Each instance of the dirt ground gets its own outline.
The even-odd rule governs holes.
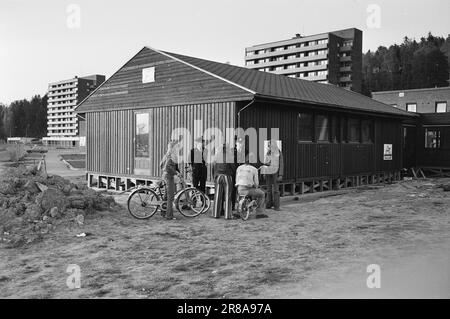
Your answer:
[[[144,221],[133,219],[123,207],[111,212],[100,212],[86,218],[85,225],[60,228],[49,234],[39,243],[19,248],[0,247],[0,297],[5,298],[267,298],[401,297],[450,298],[450,192],[445,192],[437,185],[450,179],[411,181],[380,187],[367,187],[330,197],[305,196],[297,200],[284,200],[281,212],[267,211],[269,218],[245,221],[214,219],[207,214],[190,220],[177,214],[177,220],[167,221],[158,215]],[[381,272],[381,288],[368,289],[366,284],[368,264],[379,264]],[[67,288],[67,266],[77,264],[81,270],[81,289]],[[123,194],[116,199],[122,203],[127,199]],[[82,232],[88,233],[87,237],[75,237]]]

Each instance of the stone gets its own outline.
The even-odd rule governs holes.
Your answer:
[[[84,223],[84,216],[80,214],[76,216],[75,221],[76,221],[78,225],[83,225]]]
[[[53,218],[57,218],[59,216],[59,212],[58,207],[54,207],[50,210],[49,215]]]
[[[66,195],[69,195],[71,191],[72,188],[71,185],[66,185],[62,188],[62,192]]]
[[[43,211],[39,205],[35,204],[30,204],[26,209],[25,214],[29,219],[34,220],[39,219]]]
[[[85,200],[81,199],[73,199],[72,201],[71,199],[70,207],[78,209],[84,209],[86,206]]]
[[[41,192],[46,192],[44,191],[48,190],[48,186],[45,185],[38,182],[35,183],[37,187],[38,187]]]
[[[65,209],[69,204],[68,200],[64,194],[60,190],[52,188],[48,188],[48,189],[38,196],[37,200],[39,204],[44,211],[49,211],[51,208],[56,207],[61,211],[64,211]]]
[[[27,181],[25,185],[24,184],[24,189],[28,191],[31,194],[35,194],[39,192],[40,192],[40,190],[36,184],[35,182],[31,181]]]

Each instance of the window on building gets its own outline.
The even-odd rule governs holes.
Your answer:
[[[363,143],[372,143],[374,142],[373,135],[373,121],[371,120],[362,120],[361,123],[361,138]]]
[[[316,115],[315,118],[315,133],[316,141],[320,141],[322,142],[326,141],[330,141],[330,124],[329,117],[324,115]]]
[[[333,143],[338,143],[340,140],[340,119],[338,116],[334,116],[332,117],[331,118],[331,124],[330,141]]]
[[[135,154],[136,157],[149,157],[149,113],[136,113],[135,116],[136,131]]]
[[[142,69],[142,83],[148,83],[155,82],[155,67],[148,67]]]
[[[350,117],[347,121],[347,141],[350,142],[360,142],[360,123],[359,119],[351,118]]]
[[[441,144],[440,134],[440,130],[438,129],[425,129],[425,148],[440,148]]]
[[[417,104],[415,103],[407,103],[406,106],[406,110],[410,112],[417,112]]]
[[[436,113],[443,113],[447,112],[447,102],[437,102],[436,105]]]
[[[313,139],[313,114],[311,113],[299,113],[298,115],[297,124],[298,140],[301,141],[311,142]]]

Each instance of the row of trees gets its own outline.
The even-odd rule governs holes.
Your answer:
[[[4,105],[0,104],[0,139],[5,139],[10,136],[17,137],[33,137],[40,138],[46,136],[47,126],[47,96],[41,97],[37,95],[31,98],[31,100],[20,100],[12,102],[8,107]]]
[[[442,37],[436,37],[429,33],[427,37],[422,37],[419,42],[415,40],[405,37],[403,43],[399,45],[395,44],[388,47],[381,46],[374,52],[369,51],[363,55],[363,94],[370,96],[370,92],[389,90],[414,89],[418,88],[441,87],[449,85],[450,41],[450,34],[446,39]]]

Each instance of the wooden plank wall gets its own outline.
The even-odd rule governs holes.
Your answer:
[[[126,110],[122,111],[100,112],[86,113],[87,131],[87,136],[86,140],[87,146],[87,172],[94,172],[123,174],[132,174],[133,170],[133,112]]]
[[[273,105],[266,103],[256,103],[241,113],[241,125],[245,128],[252,127],[262,127],[267,128],[276,127],[280,128],[280,136],[282,140],[285,172],[284,178],[286,182],[302,179],[347,176],[397,170],[402,169],[402,131],[401,122],[388,119],[374,117],[375,121],[374,135],[375,143],[312,143],[298,142],[296,120],[301,107],[284,106],[279,104]],[[383,144],[393,144],[393,161],[383,161]],[[332,114],[346,116],[345,112],[339,113]],[[262,148],[263,142],[259,140],[258,145]]]
[[[87,171],[97,173],[127,175],[133,175],[134,149],[133,145],[134,133],[134,111],[130,110],[121,110],[123,111],[91,112],[86,114],[87,124]],[[191,133],[191,144],[194,138],[194,120],[200,120],[204,130],[213,127],[217,127],[225,133],[227,127],[235,128],[235,102],[229,102],[217,103],[199,104],[149,108],[144,110],[140,109],[139,113],[144,111],[149,113],[150,130],[149,139],[150,158],[149,177],[157,178],[161,176],[159,163],[165,152],[173,130],[182,127],[188,129]],[[209,178],[211,178],[209,169]]]

